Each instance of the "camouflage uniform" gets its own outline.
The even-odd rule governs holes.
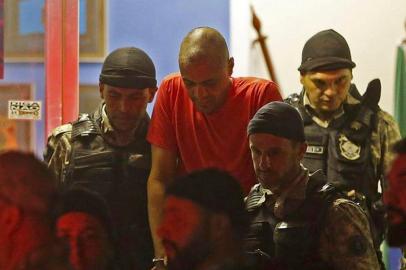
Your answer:
[[[48,167],[54,172],[58,179],[63,179],[62,172],[66,171],[66,168],[69,164],[72,151],[72,144],[71,140],[72,130],[72,124],[68,123],[55,128],[52,132],[51,136],[49,136],[47,145],[44,154],[44,160],[48,163]],[[103,102],[100,106],[102,108],[102,112],[100,126],[100,130],[102,131],[103,137],[106,141],[106,143],[113,145],[120,146],[117,140],[114,135],[114,130],[110,123],[104,108],[105,106]],[[147,128],[144,124],[139,129],[135,131],[134,138],[143,134],[136,134],[138,133],[144,133]]]
[[[114,226],[118,234],[119,251],[124,265],[136,265],[135,269],[149,269],[153,255],[152,242],[150,235],[147,212],[146,183],[150,171],[151,161],[150,145],[146,140],[146,134],[150,118],[146,114],[136,129],[131,140],[124,143],[116,139],[115,132],[107,116],[104,103],[91,115],[82,115],[77,121],[57,127],[49,138],[44,158],[51,170],[56,174],[60,190],[76,186],[81,186],[97,192],[103,196],[111,211]]]
[[[271,256],[272,260],[283,262],[281,263],[270,262],[282,266],[282,270],[286,264],[293,264],[286,269],[297,269],[299,264],[301,269],[334,269],[338,270],[357,269],[380,269],[372,238],[368,219],[366,213],[356,203],[344,198],[336,197],[327,206],[325,212],[321,205],[312,205],[314,214],[310,218],[299,213],[300,218],[293,221],[290,217],[297,214],[306,201],[310,197],[308,189],[310,176],[305,168],[287,192],[276,196],[270,191],[262,188],[260,184],[254,186],[246,200],[247,208],[250,214],[251,226],[246,241],[246,250],[251,251],[258,249],[264,249]],[[287,257],[279,256],[277,247],[278,235],[277,228],[282,228],[291,239],[285,242],[283,247],[286,251]],[[305,228],[307,223],[316,221],[317,230],[312,237],[308,233],[300,234],[298,229]],[[259,237],[266,238],[253,241],[259,227],[269,233],[261,233]],[[316,231],[306,229],[306,233]],[[307,240],[308,244],[301,244]],[[296,259],[301,255],[302,259]],[[271,246],[267,251],[267,246]]]

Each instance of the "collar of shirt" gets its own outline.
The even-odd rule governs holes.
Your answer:
[[[306,93],[304,93],[303,98],[303,104],[312,117],[312,120],[320,126],[324,128],[327,128],[333,119],[337,119],[337,118],[341,117],[345,112],[342,104],[340,107],[335,113],[332,119],[328,120],[323,120],[317,117],[317,114],[314,105],[310,103],[310,101],[308,98]],[[360,103],[360,101],[356,99],[350,94],[348,93],[347,97],[344,103],[354,105],[352,104],[356,104]]]

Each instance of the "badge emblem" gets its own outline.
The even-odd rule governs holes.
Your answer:
[[[350,141],[345,135],[341,134],[340,133],[339,141],[339,145],[340,151],[342,156],[349,160],[355,160],[359,158],[360,158],[361,147],[358,145]]]

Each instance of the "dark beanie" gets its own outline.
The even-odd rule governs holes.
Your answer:
[[[351,69],[355,67],[355,63],[351,60],[351,53],[348,45],[344,37],[337,32],[331,29],[330,29],[319,32],[314,35],[306,42],[302,51],[302,61],[298,70],[302,72],[315,71],[323,71],[334,70],[344,68],[349,68]]]
[[[227,173],[217,169],[209,168],[202,170],[196,171],[179,178],[167,189],[166,194],[181,198],[190,200],[202,207],[216,213],[220,213],[228,216],[235,231],[241,234],[245,232],[248,224],[247,214],[245,210],[243,190],[237,180]]]
[[[303,121],[299,113],[296,108],[288,104],[283,102],[275,101],[276,102],[271,102],[265,105],[258,110],[254,116],[250,121],[248,125],[247,130],[248,135],[256,133],[268,133],[276,136],[285,138],[291,140],[302,142],[306,141],[305,140],[304,129]]]
[[[106,58],[103,64],[101,73],[99,78],[100,82],[108,85],[125,88],[131,88],[142,89],[152,87],[156,87],[157,83],[156,78],[156,73],[154,65],[151,59],[143,50],[133,47],[128,47],[126,48],[119,48],[110,53]]]
[[[114,241],[115,234],[113,228],[111,215],[107,205],[105,201],[101,195],[90,190],[80,187],[74,187],[74,188],[67,190],[61,194],[61,198],[58,206],[56,212],[56,217],[59,218],[64,215],[71,212],[82,212],[94,217],[102,224],[109,236],[112,241]]]

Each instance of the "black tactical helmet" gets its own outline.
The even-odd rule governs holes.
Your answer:
[[[142,89],[157,86],[155,67],[151,59],[143,50],[134,47],[118,48],[110,53],[106,58],[103,64],[99,80],[102,83],[117,87]]]

